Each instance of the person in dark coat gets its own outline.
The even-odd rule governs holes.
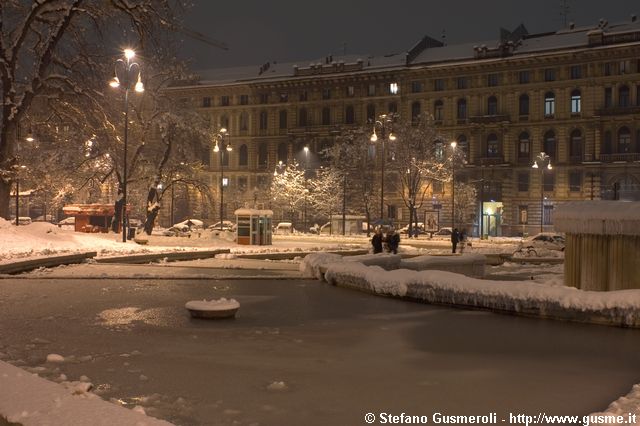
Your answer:
[[[377,228],[371,240],[371,243],[373,247],[373,254],[382,253],[383,249],[383,237],[382,232],[380,228]]]
[[[451,236],[452,249],[452,253],[456,253],[457,244],[458,244],[460,240],[460,236],[457,228],[454,228],[452,233]]]
[[[400,238],[399,234],[395,232],[393,228],[391,228],[388,233],[386,239],[387,245],[389,252],[394,253],[392,254],[397,254],[398,247],[400,242]]]

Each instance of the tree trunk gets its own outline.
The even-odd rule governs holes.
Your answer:
[[[10,210],[9,206],[10,202],[10,194],[12,185],[11,181],[5,181],[4,179],[0,179],[0,216],[10,221]]]
[[[15,140],[11,135],[15,135],[15,125],[11,122],[7,121],[6,118],[0,124],[1,128],[0,137],[0,216],[10,221],[10,196],[12,184],[10,177],[12,160],[12,156]],[[10,112],[7,106],[2,112],[4,116]]]
[[[149,189],[148,196],[146,213],[146,217],[144,225],[144,231],[147,235],[151,235],[154,224],[159,212],[160,208],[158,201],[158,195],[157,186],[159,182],[156,181]]]

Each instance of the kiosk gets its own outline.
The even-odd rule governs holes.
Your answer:
[[[75,217],[75,232],[100,232],[105,233],[109,231],[112,218],[114,215],[114,204],[71,204],[63,207],[64,215]],[[121,230],[121,223],[118,223],[118,230]],[[129,204],[127,207],[127,215],[130,211]]]
[[[237,225],[236,232],[236,243],[246,245],[272,245],[272,220],[273,212],[270,210],[262,210],[246,208],[242,208],[235,211],[236,221]]]

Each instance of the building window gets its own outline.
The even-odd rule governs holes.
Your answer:
[[[628,60],[622,60],[624,61],[619,61],[618,66],[618,73],[621,74],[630,73],[631,71],[631,62]]]
[[[469,85],[468,83],[469,81],[468,77],[458,77],[457,80],[457,88],[460,89],[467,89]]]
[[[605,108],[609,108],[612,107],[613,103],[612,98],[612,89],[611,87],[607,87],[605,88],[604,97],[604,104]]]
[[[467,103],[466,99],[462,98],[464,99],[459,99],[457,102],[457,117],[460,121],[467,118]]]
[[[349,97],[354,97],[355,95],[355,87],[353,86],[347,86],[346,89],[346,96]]]
[[[260,114],[259,118],[260,116],[259,129],[262,130],[266,130],[268,126],[268,115],[266,111],[261,111]]]
[[[457,136],[457,143],[458,147],[463,154],[463,158],[468,158],[469,154],[469,144],[466,135],[462,134]]]
[[[530,175],[528,171],[526,172],[519,172],[517,175],[517,183],[518,191],[521,192],[528,192],[529,190],[530,179]]]
[[[630,130],[626,127],[622,127],[618,132],[618,148],[617,153],[627,153],[631,152],[631,134]]]
[[[325,106],[322,110],[322,125],[330,125],[331,123],[331,117],[330,108],[326,107]]]
[[[555,81],[555,69],[545,69],[544,72],[544,80],[548,82]]]
[[[432,193],[435,194],[443,194],[444,192],[444,184],[443,182],[438,180],[434,180],[433,182],[432,180]]]
[[[605,76],[609,76],[612,75],[612,64],[610,63],[604,63],[603,66],[603,73]]]
[[[245,192],[248,188],[248,178],[245,176],[239,176],[238,179],[237,183],[238,185],[238,190],[241,192]]]
[[[579,65],[575,65],[570,67],[570,78],[573,79],[578,79],[582,78],[582,67]]]
[[[626,107],[630,106],[630,94],[629,87],[625,85],[624,85],[619,88],[618,95],[618,105],[621,107]]]
[[[268,188],[269,184],[269,180],[267,176],[263,175],[259,175],[258,177],[257,175],[257,184],[258,188],[263,189],[264,189]]]
[[[523,132],[519,134],[518,145],[518,158],[521,162],[524,161],[528,161],[530,158],[530,137],[527,132]]]
[[[520,225],[524,225],[528,224],[528,206],[526,205],[520,205],[518,208],[518,222]]]
[[[552,225],[553,223],[553,210],[554,206],[552,205],[544,205],[543,224],[546,225]]]
[[[304,102],[306,102],[308,99],[308,92],[305,90],[303,90],[299,92],[299,101]]]
[[[372,123],[374,122],[376,118],[375,105],[371,104],[368,104],[367,107],[367,122],[371,122]]]
[[[248,166],[248,149],[246,144],[242,144],[239,149],[239,166]]]
[[[211,107],[211,98],[209,97],[203,97],[202,100],[202,106],[205,107]]]
[[[248,105],[249,103],[249,96],[247,95],[240,95],[240,105]]]
[[[496,97],[494,96],[490,96],[487,101],[487,114],[492,116],[498,114],[498,102]]]
[[[397,113],[397,108],[398,110],[397,103],[395,102],[390,102],[388,105],[388,112],[393,114]]]
[[[437,161],[442,161],[444,158],[444,144],[442,141],[438,140],[439,141],[436,141],[434,145],[435,157]]]
[[[368,90],[367,92],[368,96],[375,96],[376,92],[376,88],[375,84],[369,84],[368,86]]]
[[[288,147],[286,143],[282,142],[283,143],[278,144],[277,151],[277,161],[280,162],[285,163],[287,162],[288,152]]]
[[[492,133],[493,134],[488,135],[487,140],[487,157],[494,158],[499,157],[500,154],[499,149],[499,144],[497,135]]]
[[[279,113],[279,128],[282,129],[286,129],[288,126],[288,115],[286,110],[281,110]]]
[[[225,115],[220,118],[220,127],[222,128],[229,129],[229,120],[228,116]]]
[[[329,88],[323,88],[322,91],[322,99],[325,100],[331,99],[331,89]]]
[[[526,94],[522,94],[519,98],[519,115],[522,116],[528,116],[529,114],[529,96]]]
[[[308,125],[308,116],[307,111],[305,108],[301,108],[298,113],[298,125],[303,127]]]
[[[519,71],[519,83],[522,84],[528,84],[530,81],[530,72],[529,70]]]
[[[553,117],[555,113],[555,96],[553,92],[548,92],[545,94],[544,107],[544,111],[545,117]]]
[[[581,91],[576,89],[571,92],[571,113],[575,115],[581,113]]]
[[[267,93],[264,93],[260,94],[260,103],[263,104],[267,104],[269,101],[269,94]]]
[[[418,101],[416,101],[411,104],[411,120],[413,124],[417,124],[419,122],[421,113],[421,103]]]
[[[354,107],[350,105],[346,107],[345,116],[345,123],[348,124],[354,124],[355,122],[355,116]]]
[[[612,135],[611,131],[606,130],[604,134],[604,142],[601,148],[602,155],[603,154],[612,154]]]
[[[249,116],[247,112],[242,112],[240,115],[239,124],[240,130],[243,131],[247,131],[248,129]]]
[[[397,82],[393,82],[389,84],[389,93],[394,95],[397,94],[398,94],[399,88],[398,84]]]
[[[543,191],[546,192],[553,192],[555,188],[555,175],[553,171],[547,171],[545,170],[543,174],[544,174],[543,179]]]
[[[412,81],[411,84],[411,89],[412,93],[417,93],[422,92],[423,88],[422,86],[422,82],[418,81]]]
[[[435,79],[434,82],[434,90],[437,91],[441,91],[445,90],[445,83],[443,79]]]
[[[443,102],[442,100],[438,100],[434,102],[434,119],[438,121],[442,121],[444,118],[444,109]]]
[[[569,172],[569,191],[572,192],[581,192],[582,188],[582,184],[583,176],[582,172],[574,170]]]
[[[259,144],[258,149],[258,164],[257,164],[259,168],[266,168],[268,165],[268,144],[265,142],[263,142]]]
[[[576,129],[576,130],[572,131],[570,135],[570,144],[569,148],[570,152],[570,157],[572,162],[581,162],[583,154],[583,146],[582,135],[580,130]]]
[[[229,96],[228,96],[224,95],[226,96],[221,96],[220,101],[220,105],[223,106],[229,106],[230,104],[230,100]]]
[[[550,130],[545,133],[543,141],[543,151],[549,156],[551,160],[554,160],[556,156],[556,142],[554,130]]]
[[[499,75],[494,73],[495,74],[489,74],[487,77],[487,85],[490,87],[498,86],[499,82]]]
[[[279,100],[281,103],[285,103],[288,102],[288,93],[280,93],[279,96]]]

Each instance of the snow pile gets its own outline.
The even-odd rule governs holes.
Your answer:
[[[347,256],[343,257],[343,261],[350,262],[358,262],[364,265],[371,266],[376,265],[381,267],[386,270],[390,270],[397,269],[400,265],[402,260],[400,255],[388,254],[368,254],[364,255]]]
[[[51,382],[26,372],[19,368],[0,361],[0,417],[4,416],[10,422],[15,422],[25,426],[90,424],[97,426],[125,425],[138,426],[171,426],[168,422],[148,417],[143,414],[107,402],[92,393],[87,392],[90,387],[90,383],[74,382],[62,385]]]
[[[313,278],[322,279],[322,273],[321,268],[325,265],[342,261],[342,256],[337,254],[325,253],[313,253],[306,256],[305,257],[300,264],[300,271],[305,278]]]
[[[554,212],[554,226],[557,231],[575,234],[618,235],[640,235],[640,202],[605,201],[600,200],[596,201],[585,201],[569,202],[558,205]]]
[[[235,299],[231,299],[221,298],[222,299],[206,301],[208,300],[202,300],[190,301],[185,304],[185,308],[189,310],[204,311],[225,311],[234,309],[238,309],[241,305]]]
[[[530,315],[604,324],[640,327],[640,290],[629,290],[606,292],[581,291],[570,287],[554,286],[528,281],[504,281],[482,280],[444,271],[419,271],[402,270],[386,271],[378,267],[368,267],[358,263],[340,262],[326,265],[325,279],[332,284],[355,288],[380,294],[405,297],[423,302],[481,308]]]
[[[611,403],[605,412],[593,413],[589,416],[623,416],[624,419],[628,419],[629,414],[630,415],[636,414],[636,421],[640,420],[640,384],[636,384],[628,394]],[[620,423],[601,423],[604,425],[616,426]]]

